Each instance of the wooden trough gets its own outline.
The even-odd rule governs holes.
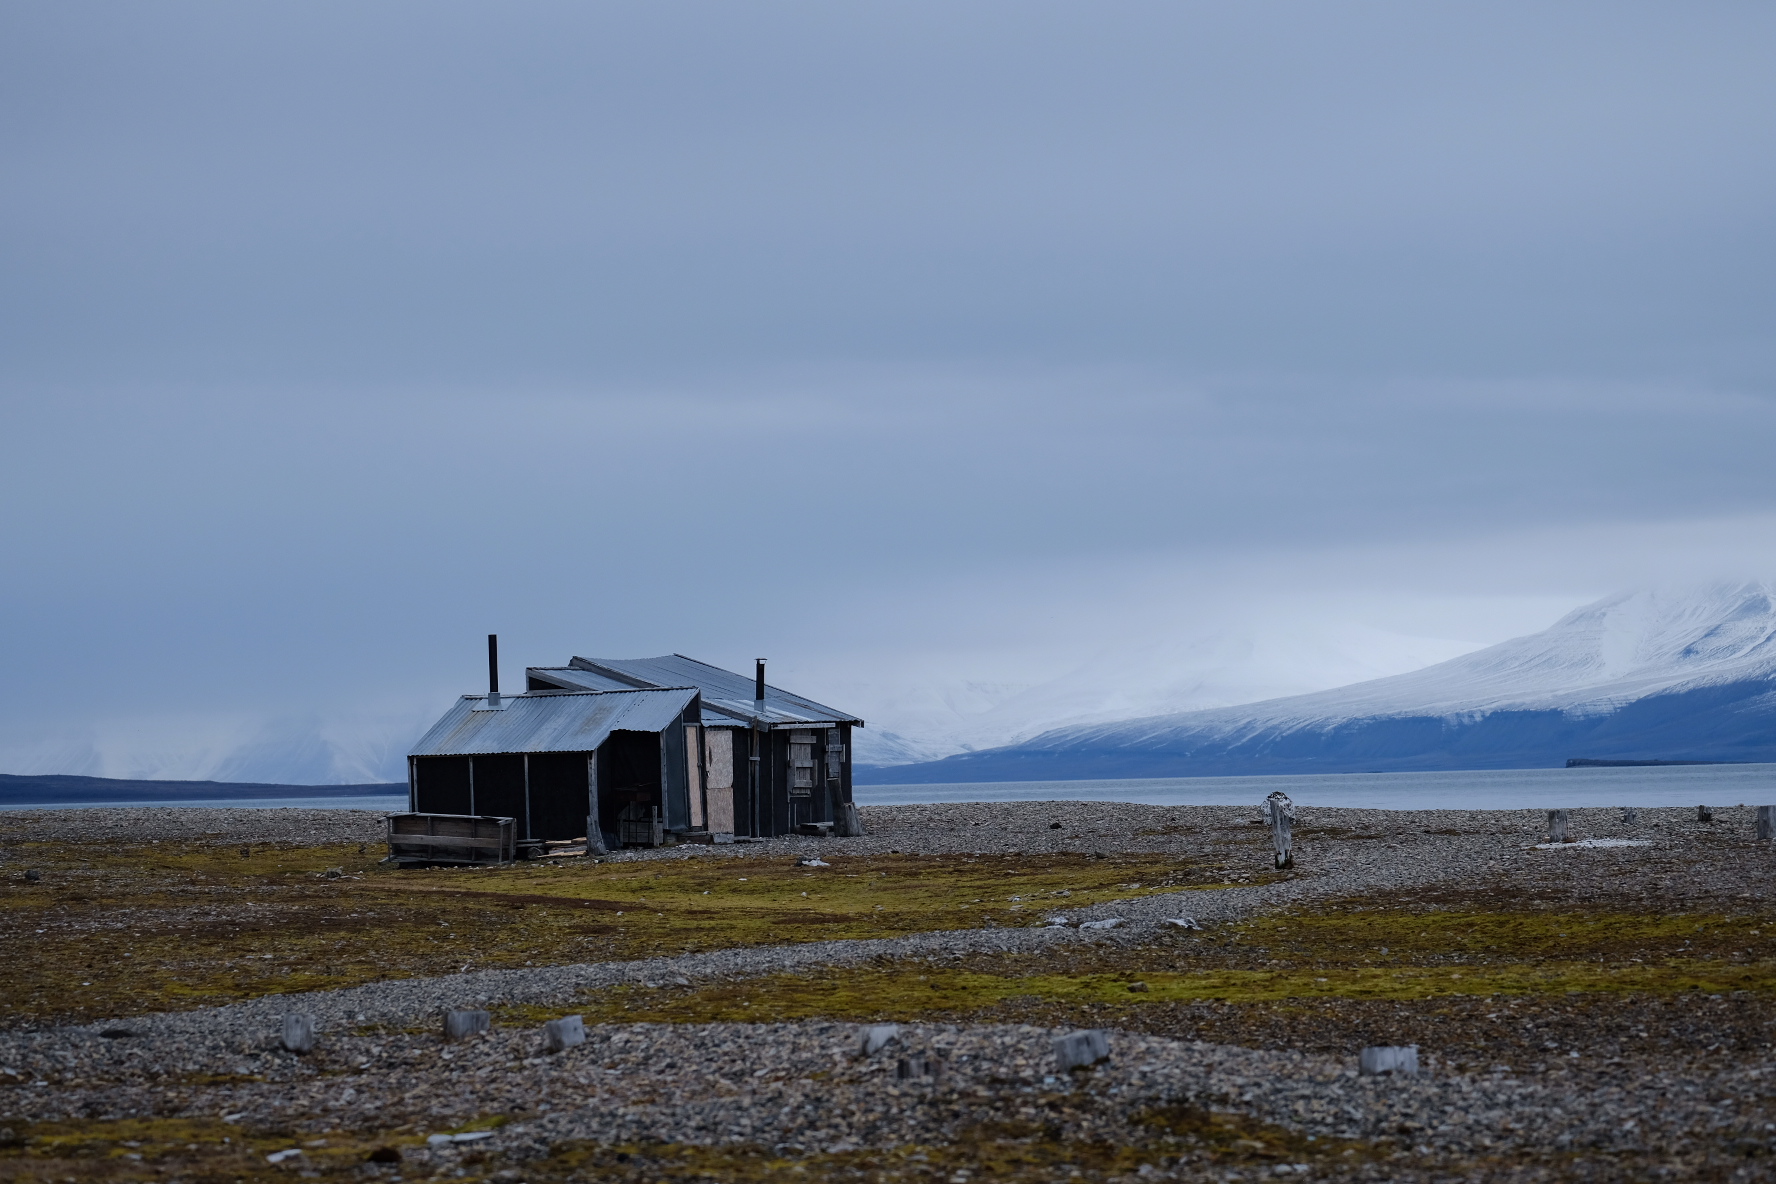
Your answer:
[[[422,813],[398,813],[387,816],[390,859],[401,864],[493,864],[511,862],[518,857],[515,819],[508,817]]]

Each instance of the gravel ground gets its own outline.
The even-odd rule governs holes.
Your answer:
[[[191,807],[118,807],[0,811],[0,842],[45,841],[132,843],[172,841],[211,842],[220,845],[245,843],[314,846],[386,840],[386,815],[373,811],[333,809]]]
[[[105,1040],[87,1033],[39,1037],[7,1051],[6,1070],[24,1075],[9,1109],[28,1119],[117,1118],[170,1113],[225,1115],[245,1126],[293,1128],[292,1138],[346,1128],[411,1126],[423,1134],[503,1112],[516,1120],[480,1149],[522,1164],[565,1140],[759,1145],[829,1152],[958,1141],[986,1123],[1024,1122],[1047,1129],[1050,1140],[1131,1143],[1143,1138],[1138,1119],[1155,1107],[1181,1103],[1232,1109],[1319,1139],[1374,1140],[1437,1165],[1515,1151],[1638,1154],[1656,1146],[1667,1163],[1727,1150],[1738,1156],[1776,1151],[1776,1079],[1760,1070],[1649,1074],[1608,1065],[1578,1065],[1538,1076],[1441,1074],[1432,1060],[1418,1079],[1359,1078],[1354,1059],[1246,1049],[1114,1033],[1109,1061],[1087,1073],[1064,1074],[1054,1059],[1054,1032],[1033,1027],[908,1025],[876,1056],[863,1057],[854,1025],[812,1022],[768,1025],[607,1025],[591,1029],[585,1045],[545,1055],[537,1030],[500,1031],[455,1044],[411,1033],[329,1034],[306,1059],[276,1050],[264,1029]],[[934,1075],[896,1079],[901,1060],[922,1056]],[[457,1153],[440,1149],[408,1153],[440,1172]],[[229,1085],[196,1084],[209,1074],[236,1076]]]
[[[243,1122],[320,1132],[335,1128],[445,1128],[495,1112],[515,1117],[489,1144],[498,1156],[519,1163],[566,1139],[756,1144],[828,1151],[963,1139],[983,1122],[1014,1118],[1052,1128],[1063,1139],[1132,1141],[1139,1114],[1176,1101],[1233,1109],[1320,1139],[1380,1140],[1395,1152],[1384,1178],[1428,1179],[1459,1166],[1477,1178],[1552,1178],[1496,1158],[1513,1153],[1656,1157],[1678,1179],[1719,1158],[1776,1154],[1776,1067],[1742,1059],[1713,1064],[1699,1045],[1660,1068],[1657,1060],[1566,1056],[1534,1072],[1449,1072],[1428,1049],[1425,1076],[1409,1080],[1357,1078],[1353,1059],[1115,1033],[1110,1062],[1072,1077],[1057,1072],[1049,1030],[1024,1025],[911,1026],[882,1054],[860,1058],[855,1027],[822,1021],[769,1025],[601,1025],[582,1047],[545,1057],[537,1030],[506,1030],[449,1047],[433,1034],[442,1008],[506,1002],[569,1008],[580,993],[624,982],[714,981],[887,958],[926,958],[1145,940],[1165,918],[1189,914],[1207,926],[1317,898],[1381,894],[1402,903],[1443,886],[1493,881],[1582,899],[1588,891],[1762,910],[1776,889],[1776,862],[1751,839],[1751,810],[1724,808],[1706,825],[1690,810],[1645,809],[1631,825],[1616,811],[1574,811],[1577,836],[1646,839],[1651,845],[1540,851],[1541,812],[1302,810],[1296,873],[1272,883],[1238,883],[1266,870],[1267,839],[1252,810],[1069,802],[868,808],[866,839],[812,839],[628,853],[619,859],[758,859],[879,852],[1175,851],[1243,867],[1226,888],[1120,901],[1066,915],[1073,921],[1119,917],[1126,923],[1108,932],[1064,927],[943,931],[884,941],[847,941],[417,979],[128,1020],[129,1037],[101,1038],[102,1025],[0,1034],[0,1108],[24,1120],[164,1114],[240,1114]],[[363,841],[380,833],[380,816],[360,812],[154,808],[124,811],[43,811],[0,818],[0,838],[310,843]],[[289,1010],[318,1016],[323,1037],[316,1054],[300,1059],[275,1048],[277,1018]],[[918,1053],[939,1066],[935,1077],[896,1080],[895,1065]],[[457,1149],[411,1153],[438,1174],[457,1172]],[[1693,1003],[1703,1031],[1713,999]]]
[[[711,857],[744,858],[827,852],[876,853],[1195,851],[1224,842],[1224,831],[1256,822],[1258,808],[1056,801],[860,807],[867,835],[844,840],[796,836],[713,847],[692,845],[615,853],[614,859]],[[309,845],[382,841],[386,836],[385,814],[358,810],[216,808],[193,806],[0,811],[0,842],[35,841],[112,842],[211,841],[222,846],[243,842]],[[1545,811],[1388,810],[1298,807],[1297,845],[1305,860],[1324,844],[1319,828],[1339,828],[1387,841],[1408,838],[1416,844],[1426,830],[1450,829],[1471,836],[1485,831],[1523,846],[1545,839]],[[1694,808],[1641,808],[1636,824],[1623,823],[1619,810],[1599,808],[1571,810],[1574,837],[1650,838],[1705,829],[1708,833],[1752,835],[1753,811],[1749,806],[1715,807],[1713,824],[1699,829]],[[1262,828],[1252,824],[1250,832],[1237,831],[1254,845],[1269,845]]]

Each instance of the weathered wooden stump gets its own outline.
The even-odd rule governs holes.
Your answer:
[[[898,1024],[882,1024],[867,1027],[862,1030],[859,1046],[860,1054],[865,1057],[871,1056],[899,1036],[900,1029]]]
[[[1567,810],[1548,810],[1547,814],[1548,828],[1548,841],[1552,843],[1564,843],[1572,841],[1569,831],[1569,815]]]
[[[1631,807],[1622,807],[1622,822],[1632,825],[1637,823],[1638,819],[1638,812],[1637,808]]]
[[[551,1053],[558,1053],[583,1043],[586,1039],[583,1018],[577,1014],[546,1022],[544,1026],[544,1041],[546,1050]]]
[[[1079,1067],[1087,1067],[1108,1059],[1110,1052],[1107,1034],[1102,1030],[1080,1030],[1055,1038],[1053,1048],[1060,1072],[1066,1072]]]
[[[463,1039],[469,1036],[489,1032],[491,1025],[491,1013],[485,1010],[453,1010],[446,1011],[444,1018],[444,1036],[446,1040],[454,1041]]]
[[[1292,826],[1294,814],[1291,800],[1282,791],[1275,791],[1268,796],[1264,804],[1265,819],[1270,828],[1275,850],[1275,868],[1284,869],[1293,867],[1292,844]]]
[[[1756,807],[1755,816],[1755,837],[1760,840],[1766,840],[1776,838],[1776,806],[1764,805]]]
[[[286,1050],[299,1054],[306,1054],[314,1049],[316,1042],[316,1021],[314,1016],[303,1014],[287,1014],[282,1017],[282,1045]]]
[[[1370,1046],[1361,1050],[1359,1061],[1359,1075],[1416,1075],[1418,1071],[1418,1049],[1416,1045],[1402,1046]]]
[[[1697,821],[1700,823],[1712,823],[1714,819],[1712,810],[1705,805],[1698,805],[1697,810]]]

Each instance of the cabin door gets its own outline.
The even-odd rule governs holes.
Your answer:
[[[719,728],[706,731],[706,777],[707,829],[713,834],[735,834],[734,806],[734,749],[737,732],[733,729]]]
[[[816,761],[815,756],[816,732],[795,730],[790,733],[789,758],[790,780],[789,792],[792,810],[792,824],[797,826],[814,821],[813,796],[816,784]]]
[[[702,744],[702,728],[697,725],[685,725],[684,730],[690,826],[692,830],[706,829]]]

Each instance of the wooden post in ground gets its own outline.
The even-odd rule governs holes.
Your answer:
[[[1776,839],[1776,806],[1765,805],[1756,807],[1755,818],[1755,837],[1760,840]]]
[[[1547,811],[1548,829],[1548,841],[1552,843],[1563,843],[1572,841],[1569,832],[1569,819],[1568,810],[1551,810]]]
[[[585,1042],[585,1031],[582,1016],[572,1015],[546,1022],[544,1026],[544,1041],[546,1050],[551,1053],[558,1053]]]
[[[446,1011],[444,1019],[444,1035],[446,1040],[454,1041],[463,1039],[471,1035],[490,1032],[491,1020],[490,1012],[486,1010],[459,1010],[453,1009]]]
[[[1292,846],[1292,836],[1293,808],[1291,800],[1282,791],[1275,791],[1268,796],[1264,804],[1266,819],[1271,830],[1275,852],[1275,868],[1284,869],[1293,867]]]
[[[300,1054],[305,1054],[313,1050],[316,1040],[316,1024],[314,1016],[303,1014],[287,1014],[282,1017],[282,1045],[286,1050]]]
[[[1698,805],[1697,810],[1697,821],[1700,823],[1713,823],[1713,811],[1705,805]]]

